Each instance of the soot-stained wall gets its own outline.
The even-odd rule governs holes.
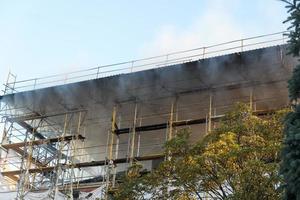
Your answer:
[[[87,156],[81,159],[88,160],[103,160],[106,156],[105,146],[107,142],[107,135],[111,125],[110,123],[113,105],[117,107],[117,123],[119,128],[129,128],[133,126],[134,110],[136,103],[138,108],[137,121],[137,126],[165,123],[170,119],[171,102],[176,102],[174,120],[182,120],[204,118],[208,117],[210,96],[212,100],[212,115],[224,114],[235,102],[249,102],[252,96],[254,109],[260,110],[280,108],[288,104],[287,86],[286,82],[290,75],[296,60],[286,54],[284,45],[217,57],[160,68],[86,81],[8,95],[1,97],[2,101],[9,103],[12,107],[17,108],[24,113],[36,112],[42,115],[52,113],[68,111],[74,109],[84,109],[88,111],[84,122],[86,138],[85,144]],[[166,137],[166,129],[139,133],[140,137],[140,149],[134,154],[145,155],[161,152],[161,147]],[[192,132],[192,141],[194,142],[205,134],[207,128],[206,124],[189,126]],[[120,135],[119,157],[124,157],[128,155],[128,134]],[[63,122],[59,117],[53,117],[52,122],[62,126]]]

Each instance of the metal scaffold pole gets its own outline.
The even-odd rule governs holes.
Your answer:
[[[116,123],[116,106],[113,107],[111,122],[111,129],[108,133],[108,149],[109,147],[108,156],[108,162],[106,166],[106,182],[105,199],[107,200],[109,195],[110,181],[111,172],[115,170],[112,169],[115,167],[113,158],[113,154],[114,138],[117,124]]]
[[[172,101],[170,113],[170,116],[167,128],[167,138],[166,136],[167,141],[171,140],[173,137],[173,130],[174,114],[174,104],[178,105],[177,104],[177,99],[174,101]],[[171,160],[171,152],[168,152],[168,153],[165,159],[167,160]]]
[[[212,109],[213,99],[213,95],[214,94],[210,93],[209,98],[209,103],[208,118],[208,132],[209,134],[212,130]]]
[[[52,192],[52,197],[54,200],[57,194],[58,194],[59,190],[58,185],[59,187],[59,179],[62,174],[62,162],[61,164],[62,153],[64,146],[64,141],[63,137],[66,135],[68,123],[67,124],[68,118],[68,114],[65,114],[64,121],[64,125],[63,132],[61,136],[62,138],[59,144],[59,148],[57,154],[57,164],[55,168],[55,182],[53,186],[52,184],[53,194]],[[63,176],[62,177],[63,179]]]
[[[254,94],[254,89],[252,88],[250,88],[249,102],[249,106],[252,111],[255,111],[254,99],[254,95],[253,92]]]
[[[141,138],[141,133],[139,132],[137,132],[138,138],[137,145],[137,149],[136,156],[139,157],[140,156],[140,152]],[[142,126],[142,118],[140,118],[139,122],[139,126]]]
[[[134,155],[135,145],[136,129],[138,107],[137,102],[135,105],[134,116],[132,130],[131,135],[130,148],[130,152],[129,161],[130,165],[132,165],[134,161]]]
[[[171,107],[170,115],[169,124],[168,139],[168,140],[172,139],[173,135],[173,124],[174,118],[173,120],[174,116],[174,102],[172,102]]]
[[[77,144],[79,140],[80,131],[82,123],[82,112],[79,112],[76,133],[75,131],[75,136],[76,140],[71,140],[71,146],[70,146],[72,153],[71,151],[70,160],[69,159],[71,167],[70,170],[70,178],[69,191],[69,195],[71,200],[73,199],[73,183],[77,182],[76,181],[76,178],[74,170],[75,159],[77,155]]]
[[[28,136],[29,134],[27,130],[25,138],[25,142],[23,152],[23,156],[21,158],[21,163],[20,168],[21,174],[20,174],[18,183],[17,188],[17,197],[15,197],[19,200],[23,200],[24,198],[24,194],[25,190],[24,186],[25,184],[26,168],[25,160],[27,148],[27,144]]]

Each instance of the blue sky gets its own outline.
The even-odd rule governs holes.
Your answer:
[[[18,76],[19,80],[89,68],[95,66],[129,60],[142,57],[156,55],[167,52],[198,47],[246,37],[286,30],[286,25],[281,24],[287,15],[283,3],[277,0],[135,0],[128,1],[122,0],[117,1],[91,0],[25,0],[0,0],[0,81],[4,83],[7,74],[9,70]]]

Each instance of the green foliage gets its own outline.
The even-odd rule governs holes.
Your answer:
[[[281,119],[285,112],[283,111],[266,119],[259,118],[253,115],[249,109],[244,105],[238,104],[234,110],[228,113],[218,129],[213,132],[214,138],[208,143],[202,156],[205,161],[206,177],[204,183],[206,183],[204,192],[210,193],[212,197],[216,196],[221,199],[280,199],[281,195],[276,186],[280,183],[280,179],[278,175],[278,166],[279,159],[278,155],[281,147],[282,132]]]
[[[165,144],[165,150],[166,160],[162,162],[157,169],[143,176],[136,174],[133,179],[127,176],[118,191],[119,196],[115,199],[144,199],[148,197],[152,199],[203,199],[207,197],[214,199],[281,199],[281,191],[277,189],[281,181],[278,175],[279,155],[282,139],[282,119],[287,111],[282,111],[262,119],[254,116],[249,108],[242,104],[238,104],[235,109],[228,113],[219,125],[217,129],[203,139],[195,143],[191,144],[189,141],[190,132],[186,129],[179,131],[176,136]]]
[[[285,199],[300,199],[300,142],[300,105],[297,105],[294,110],[294,111],[288,114],[285,121],[285,128],[284,132],[285,134],[285,138],[282,153],[282,159],[283,159],[281,167],[281,172],[284,176],[285,183],[284,187],[286,192]]]
[[[286,23],[290,23],[290,25],[288,29],[289,33],[287,34],[289,38],[288,42],[289,52],[287,53],[291,54],[296,57],[299,57],[300,47],[300,0],[281,0],[286,3],[286,5],[287,11],[289,15],[287,19],[283,22]],[[300,65],[299,65],[294,68],[293,74],[291,78],[288,82],[289,94],[291,100],[298,100],[296,99],[300,97]]]
[[[287,115],[285,122],[283,149],[282,150],[282,162],[280,171],[284,178],[284,184],[282,185],[285,192],[284,199],[300,199],[300,133],[300,104],[297,105],[297,100],[300,98],[300,64],[294,68],[293,73],[291,78],[288,82],[289,93],[290,99],[296,103],[293,107],[293,111]],[[299,57],[300,47],[300,0],[295,0],[291,1],[287,0],[283,0],[286,4],[287,11],[289,15],[285,22],[289,22],[292,25],[288,28],[289,32],[289,42],[288,40],[289,48],[289,53],[296,57]]]
[[[119,200],[128,200],[141,199],[139,198],[134,198],[137,197],[142,197],[145,195],[144,191],[145,191],[143,187],[142,187],[144,179],[140,178],[141,176],[142,165],[138,164],[139,163],[135,163],[130,167],[128,168],[127,173],[124,178],[123,181],[127,184],[122,184],[114,194],[114,199]]]
[[[289,15],[285,21],[283,22],[285,23],[289,22],[290,24],[290,26],[288,27],[289,35],[288,33],[289,38],[288,42],[289,46],[289,53],[297,57],[299,56],[300,48],[300,42],[299,38],[300,34],[300,28],[299,24],[300,18],[300,0],[280,0],[286,3],[286,5],[287,11]]]
[[[298,65],[294,68],[293,73],[291,78],[288,82],[289,94],[291,100],[297,100],[300,96],[300,65]]]
[[[188,139],[190,135],[190,132],[186,129],[182,129],[176,136],[176,137],[166,142],[164,146],[165,150],[165,154],[171,153],[172,154],[180,155],[184,155],[190,150],[189,148]]]

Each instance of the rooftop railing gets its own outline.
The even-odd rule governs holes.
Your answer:
[[[164,54],[162,55],[122,62],[106,65],[102,65],[95,67],[63,74],[59,74],[24,80],[16,81],[15,77],[13,77],[13,81],[8,80],[5,86],[4,94],[20,92],[55,86],[71,83],[88,80],[102,78],[122,74],[126,74],[149,69],[159,68],[167,66],[189,62],[223,55],[246,51],[262,48],[273,46],[286,44],[288,37],[284,34],[288,32],[279,32],[275,33],[246,38],[207,46]]]

